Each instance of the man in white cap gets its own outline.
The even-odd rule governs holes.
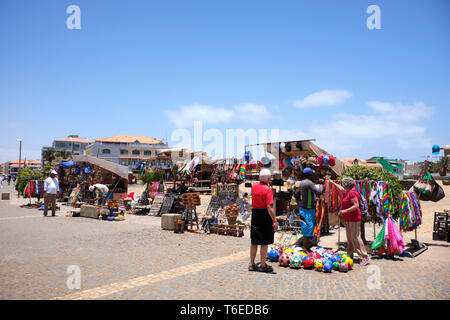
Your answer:
[[[95,193],[95,200],[98,200],[98,204],[100,205],[104,205],[106,201],[106,196],[109,191],[109,189],[106,185],[102,184],[94,184],[89,187],[89,191]]]
[[[57,178],[57,173],[55,170],[51,170],[50,175],[44,182],[44,216],[47,216],[48,208],[51,203],[52,207],[52,216],[55,216],[56,206],[56,200],[57,194],[59,191],[59,182]]]
[[[274,240],[274,233],[277,229],[277,222],[275,212],[273,205],[273,193],[272,189],[269,185],[271,178],[271,173],[269,169],[262,169],[259,175],[260,183],[255,183],[252,187],[252,207],[251,230],[250,239],[251,237],[250,260],[249,271],[257,271],[269,273],[273,273],[273,268],[265,263],[266,261],[268,245],[273,244]],[[255,263],[258,244],[260,247],[260,264],[258,267]]]

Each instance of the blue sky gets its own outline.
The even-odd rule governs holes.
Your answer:
[[[119,134],[136,134],[165,139],[173,146],[178,143],[170,139],[177,127],[192,131],[193,120],[203,120],[203,129],[214,128],[225,134],[226,129],[279,129],[282,139],[315,138],[318,145],[339,157],[370,157],[376,155],[422,161],[424,155],[430,155],[432,144],[450,145],[449,112],[450,90],[450,1],[419,1],[272,1],[228,0],[150,1],[56,0],[39,1],[1,0],[0,5],[0,107],[2,123],[0,127],[0,162],[19,158],[17,138],[23,138],[23,158],[39,159],[41,146],[52,144],[52,140],[74,134],[91,139]],[[66,8],[73,3],[81,8],[81,30],[68,30]],[[379,5],[381,13],[381,30],[369,30],[366,25],[368,5]]]

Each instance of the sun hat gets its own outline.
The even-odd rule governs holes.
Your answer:
[[[335,164],[335,157],[332,155],[330,155],[329,160],[329,166],[334,166]]]
[[[305,168],[303,171],[303,175],[307,175],[314,174],[315,172],[313,169],[309,168]]]
[[[311,156],[312,157],[308,157],[306,162],[308,163],[306,164],[316,164],[316,158]]]
[[[269,158],[267,157],[263,157],[262,156],[261,161],[264,167],[269,167],[271,166],[271,162]]]
[[[287,152],[290,152],[291,151],[291,147],[290,143],[285,143],[285,148]]]
[[[323,159],[323,166],[328,167],[329,165],[329,156],[327,155],[325,155]]]
[[[323,165],[323,162],[324,156],[325,155],[321,154],[317,157],[316,161],[319,166],[320,169]]]
[[[54,174],[57,175],[57,172],[55,170],[52,170],[51,169],[50,174]]]

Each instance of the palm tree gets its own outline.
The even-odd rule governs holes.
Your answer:
[[[71,160],[72,158],[72,156],[70,152],[64,151],[57,151],[55,154],[55,158],[63,158],[61,159],[68,161],[66,160]]]
[[[45,150],[43,154],[43,158],[44,164],[45,166],[45,163],[51,163],[56,157],[56,153],[55,149],[51,148],[46,150]]]

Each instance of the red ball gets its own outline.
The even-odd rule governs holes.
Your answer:
[[[315,262],[313,258],[308,258],[302,261],[302,266],[303,264],[304,268],[311,268],[313,267]]]
[[[308,255],[311,257],[315,259],[320,259],[321,257],[321,255],[317,252],[312,252]]]

